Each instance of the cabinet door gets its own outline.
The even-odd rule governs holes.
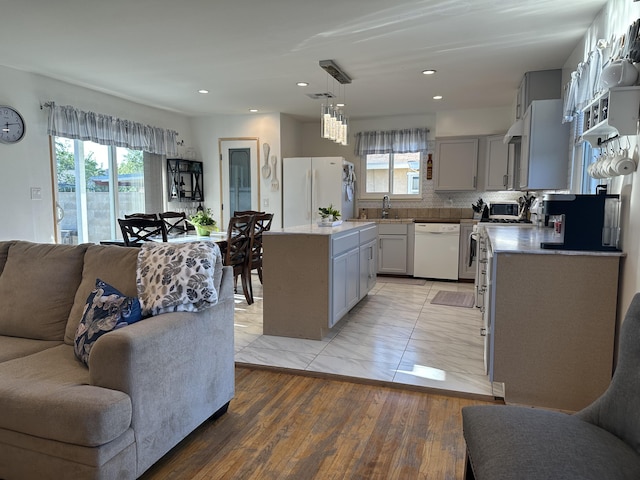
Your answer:
[[[332,262],[333,271],[332,278],[332,314],[329,325],[330,328],[345,315],[359,300],[359,249],[355,248],[335,257]]]
[[[569,166],[569,124],[562,124],[562,100],[557,99],[553,100],[537,100],[532,102],[524,116],[524,129],[521,146],[520,165],[520,189],[543,190],[566,189]]]
[[[486,179],[486,190],[507,190],[509,183],[509,144],[504,143],[504,136],[487,136],[487,156]]]
[[[372,289],[376,282],[377,265],[376,260],[377,255],[376,240],[373,240],[360,246],[360,260],[359,267],[360,271],[359,292],[359,300],[363,298]]]
[[[407,270],[407,235],[384,235],[379,235],[378,273],[401,274],[406,274]]]
[[[531,114],[531,108],[529,108],[524,115],[523,120],[523,133],[521,139],[521,150],[519,162],[519,181],[518,185],[520,189],[526,189],[528,186],[528,175],[530,151]]]
[[[477,178],[478,142],[477,138],[465,139],[442,139],[436,141],[435,174],[435,190],[463,191],[476,190]]]

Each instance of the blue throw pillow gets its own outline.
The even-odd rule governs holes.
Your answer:
[[[88,297],[84,308],[83,315],[75,335],[74,350],[76,357],[88,366],[89,354],[94,343],[103,335],[113,330],[139,321],[142,317],[140,302],[137,297],[129,297],[125,296],[115,288],[99,279],[96,279],[96,284],[94,289]]]

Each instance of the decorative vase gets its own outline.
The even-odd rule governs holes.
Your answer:
[[[195,228],[198,236],[210,236],[210,229],[197,225],[195,225]]]

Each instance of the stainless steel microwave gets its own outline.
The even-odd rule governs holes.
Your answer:
[[[519,204],[516,202],[496,202],[490,204],[489,209],[489,218],[507,218],[509,217],[518,218],[519,214]]]

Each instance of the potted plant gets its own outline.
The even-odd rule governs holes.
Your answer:
[[[328,225],[333,226],[342,223],[339,219],[341,215],[339,211],[333,208],[332,204],[328,207],[319,207],[319,213],[322,219],[321,224],[324,225]]]
[[[205,210],[200,210],[196,213],[190,216],[188,221],[195,227],[196,231],[199,236],[209,236],[210,232],[218,230],[216,222],[212,217],[212,213],[210,207]]]

